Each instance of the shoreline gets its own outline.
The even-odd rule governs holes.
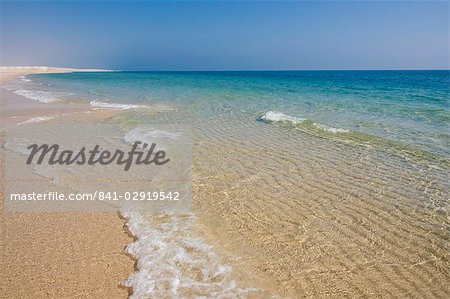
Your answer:
[[[166,292],[168,280],[159,278],[175,260],[174,268],[181,272],[168,277],[183,281],[183,274],[216,273],[215,266],[224,264],[227,270],[219,276],[200,276],[199,281],[211,282],[236,283],[238,291],[255,289],[292,297],[337,297],[359,295],[365,297],[401,297],[406,292],[418,296],[444,297],[448,278],[446,253],[447,227],[445,193],[448,187],[444,171],[374,147],[360,146],[318,136],[292,126],[280,126],[226,115],[218,118],[198,117],[193,124],[195,153],[192,164],[193,214],[187,217],[173,217],[169,215],[157,218],[129,217],[135,223],[150,224],[151,231],[142,233],[131,224],[129,232],[114,214],[94,218],[94,213],[61,215],[62,220],[46,213],[44,224],[32,218],[25,220],[34,225],[29,230],[43,240],[57,238],[46,250],[32,237],[25,238],[36,250],[51,253],[54,247],[67,249],[66,243],[92,241],[89,246],[77,245],[68,247],[82,253],[93,245],[97,256],[103,257],[103,250],[109,251],[104,260],[86,258],[92,269],[87,275],[84,266],[80,269],[71,268],[61,288],[50,295],[60,294],[103,297],[125,297],[125,293],[119,293],[117,282],[127,279],[138,297],[144,297],[149,285],[156,282]],[[136,115],[123,113],[121,109],[97,109],[85,103],[67,102],[43,103],[9,94],[17,98],[12,103],[23,101],[24,111],[34,108],[22,117],[36,116],[37,108],[42,106],[40,117],[55,115],[48,123],[98,122],[119,113],[119,120],[140,120],[150,117],[152,121],[172,119],[178,120],[180,116],[169,113]],[[5,234],[6,245],[4,256],[10,263],[1,266],[14,274],[5,278],[18,280],[22,261],[33,260],[35,268],[54,266],[44,255],[35,260],[32,251],[23,258],[18,254],[6,255],[17,248],[27,248],[31,246]],[[85,278],[102,274],[105,270],[97,271],[97,262],[101,267],[112,262],[108,270],[118,276],[99,288]],[[58,227],[70,226],[69,234],[87,234],[74,241],[72,235],[61,237],[57,227],[50,233],[38,229],[43,226],[51,227],[55,218]],[[9,227],[8,234],[23,237],[25,229],[20,221]],[[138,249],[128,255],[119,249],[119,245],[134,244]],[[26,266],[27,278],[36,279],[36,273],[45,273]],[[56,265],[66,266],[67,256],[60,252]],[[179,251],[189,253],[186,260],[173,258]],[[72,285],[90,286],[88,294],[79,288],[68,290]],[[97,102],[104,108],[118,108],[118,104]],[[171,248],[164,252],[164,259],[158,260],[159,251],[154,249]],[[80,222],[89,229],[72,229]],[[134,261],[136,269],[123,275]],[[132,90],[137,86],[133,79],[128,87]],[[50,284],[39,281],[41,290]],[[195,291],[176,286],[173,290]],[[14,288],[8,286],[9,294],[14,294]],[[24,290],[22,296],[30,296],[30,292]],[[73,281],[72,272],[76,272],[77,280]],[[12,105],[11,111],[17,111],[17,105]],[[91,222],[97,223],[91,232]],[[192,259],[200,264],[193,267]],[[128,233],[128,238],[118,235]],[[64,111],[63,104],[70,106]],[[190,242],[185,246],[186,237]]]
[[[36,220],[33,213],[4,213],[2,203],[0,223],[2,231],[1,237],[8,245],[3,252],[8,252],[9,246],[16,248],[26,248],[19,257],[14,255],[10,257],[4,254],[1,267],[8,270],[1,274],[5,276],[4,281],[19,281],[19,275],[28,277],[29,284],[10,283],[2,287],[7,295],[31,298],[31,293],[43,294],[55,297],[73,296],[74,292],[83,297],[93,297],[124,298],[133,293],[132,287],[122,286],[123,282],[138,273],[136,268],[137,258],[126,252],[125,248],[137,240],[127,226],[127,219],[119,213],[39,213],[40,217]],[[125,110],[115,106],[96,107],[87,103],[67,102],[55,102],[45,103],[30,99],[10,91],[0,88],[0,105],[5,108],[0,115],[0,130],[6,127],[41,118],[47,124],[70,122],[100,122]],[[260,273],[251,279],[250,270],[239,269],[239,264],[228,250],[220,242],[221,238],[215,239],[209,226],[208,215],[199,211],[195,212],[199,217],[194,229],[197,235],[213,244],[217,254],[233,266],[235,278],[241,283],[258,287],[258,290],[277,293],[277,289],[271,279]],[[0,73],[0,84],[23,75],[43,73],[34,69],[20,69],[16,72]],[[52,258],[46,259],[42,256],[36,260],[35,253],[48,252],[48,248],[56,247],[73,250],[78,253],[73,257],[64,250],[52,252]],[[97,285],[97,281],[90,279],[92,275],[84,273],[86,269],[97,275],[108,278],[103,285]],[[95,259],[95,263],[90,263],[78,255],[88,251],[90,256],[101,256],[105,259]],[[58,73],[78,71],[93,71],[71,69],[49,68],[44,73]],[[68,265],[47,275],[49,265]],[[49,229],[50,226],[61,227],[72,227],[65,233]],[[62,284],[59,288],[51,287],[50,280],[59,278]],[[88,265],[76,267],[77,259],[83,259]],[[65,285],[63,281],[71,281],[71,286]],[[27,267],[28,263],[40,267]],[[33,241],[37,236],[39,243]],[[31,247],[25,244],[34,243]],[[18,239],[11,236],[21,236]],[[85,226],[91,227],[86,231]],[[117,257],[111,259],[112,254]],[[83,288],[87,286],[88,292]],[[27,226],[31,223],[32,228]]]
[[[29,99],[21,95],[8,91],[1,87],[2,84],[24,75],[35,74],[67,73],[76,72],[91,72],[95,71],[110,72],[113,70],[91,69],[83,69],[56,67],[38,66],[25,67],[7,66],[0,66],[0,105],[2,108],[0,112],[0,130],[9,125],[14,125],[32,118],[46,116],[58,117],[63,113],[80,112],[93,111],[92,107],[84,103],[64,102],[59,102],[43,103],[35,100]],[[47,113],[51,115],[41,115]]]
[[[125,298],[130,294],[130,290],[120,284],[134,273],[134,261],[124,252],[124,248],[134,240],[125,227],[125,220],[116,213],[8,213],[3,210],[3,187],[1,193],[0,226],[2,247],[1,260],[1,283],[2,295],[6,297],[34,298],[53,297],[80,297]],[[39,117],[49,117],[46,123],[75,122],[97,122],[113,116],[119,110],[109,109],[94,109],[86,104],[64,103],[41,103],[2,89],[0,89],[0,104],[2,108],[0,115],[0,129]],[[0,71],[0,83],[4,83],[20,76],[33,73],[57,73],[95,70],[59,68],[17,68],[7,71],[2,67]],[[1,149],[0,167],[4,167],[4,148]]]

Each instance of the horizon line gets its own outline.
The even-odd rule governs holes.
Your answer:
[[[144,69],[140,70],[136,69],[108,69],[104,68],[90,67],[52,66],[38,65],[32,66],[10,65],[0,65],[0,68],[6,67],[7,68],[49,68],[72,69],[76,72],[78,70],[92,70],[92,72],[160,72],[259,72],[300,71],[450,71],[450,68],[428,68],[406,69],[399,68],[397,69],[369,69],[371,68],[363,69],[362,68],[356,69],[347,68],[339,69],[326,69],[328,68],[320,69],[252,69]]]
[[[446,68],[439,68],[433,69],[424,68],[422,69],[216,69],[212,70],[204,69],[187,69],[185,70],[175,69],[172,70],[156,69],[135,70],[131,69],[128,70],[124,69],[112,69],[108,71],[117,72],[274,72],[287,71],[285,72],[294,71],[450,71],[450,68],[444,69]]]

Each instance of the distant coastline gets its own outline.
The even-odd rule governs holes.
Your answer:
[[[77,68],[60,67],[42,66],[0,66],[0,73],[20,73],[24,72],[29,73],[52,73],[75,72],[94,72],[98,71],[105,72],[113,71],[114,70],[100,69],[91,68],[93,69]]]

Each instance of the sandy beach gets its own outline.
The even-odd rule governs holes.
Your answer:
[[[124,253],[124,247],[132,240],[124,228],[124,220],[116,213],[4,213],[2,201],[0,217],[1,247],[0,265],[1,271],[0,293],[3,298],[126,298],[130,290],[120,285],[133,271],[133,260]],[[50,104],[42,103],[28,99],[5,90],[0,90],[0,99],[1,113],[0,120],[2,128],[16,124],[36,117],[53,116],[52,122],[62,121],[57,117],[64,115],[64,121],[97,122],[115,115],[115,111],[96,110],[88,114],[82,112],[91,110],[88,105],[60,103]],[[19,68],[1,69],[0,77],[1,83],[25,74],[80,71],[86,70],[55,68],[34,68]],[[4,159],[0,160],[3,169]]]
[[[101,107],[91,107],[88,101],[63,101],[50,104],[32,100],[6,90],[0,90],[1,129],[31,120],[48,124],[87,123],[97,124],[106,120],[164,123],[179,123],[185,119],[192,120],[194,150],[192,172],[193,212],[188,214],[140,215],[128,218],[134,231],[134,239],[125,227],[125,221],[116,213],[8,213],[1,211],[1,289],[6,298],[126,298],[133,290],[120,284],[129,278],[138,298],[183,297],[211,297],[270,298],[286,297],[291,298],[410,298],[446,298],[448,291],[448,183],[446,179],[446,165],[432,155],[415,157],[408,151],[403,155],[379,146],[383,140],[373,144],[356,143],[354,134],[343,140],[348,131],[317,123],[304,123],[300,118],[270,111],[261,120],[245,114],[247,107],[229,110],[222,98],[214,104],[211,115],[201,110],[182,109],[172,102],[165,104],[155,101],[140,102],[112,101]],[[178,76],[188,76],[188,91],[193,90],[189,75],[124,73],[112,80],[108,88],[113,89],[119,82],[129,98],[138,87],[157,86],[153,79],[165,81],[157,76],[176,76],[167,80],[182,81]],[[41,68],[7,70],[0,76],[4,82],[25,74],[43,72]],[[134,256],[140,256],[142,263],[136,263],[123,249],[134,241]],[[192,106],[207,107],[212,103],[207,95],[204,103],[200,97]],[[147,107],[146,109],[124,110],[115,107]],[[43,187],[51,189],[51,181],[46,180]],[[138,97],[145,97],[149,91],[145,89]],[[130,76],[134,79],[127,81],[122,76]],[[57,72],[72,71],[58,68]],[[253,74],[246,74],[243,82]],[[196,84],[200,79],[194,74]]]

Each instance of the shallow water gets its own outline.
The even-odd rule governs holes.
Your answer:
[[[449,128],[450,120],[449,93],[450,79],[448,71],[287,71],[283,72],[129,72],[50,74],[26,76],[25,81],[30,78],[36,82],[21,82],[25,85],[18,93],[38,99],[71,99],[126,104],[150,104],[163,103],[172,107],[189,111],[195,119],[206,119],[212,116],[236,116],[249,122],[271,111],[282,113],[288,116],[309,120],[322,125],[372,135],[449,157]],[[194,118],[184,118],[186,114],[180,114],[179,121],[194,122]]]

